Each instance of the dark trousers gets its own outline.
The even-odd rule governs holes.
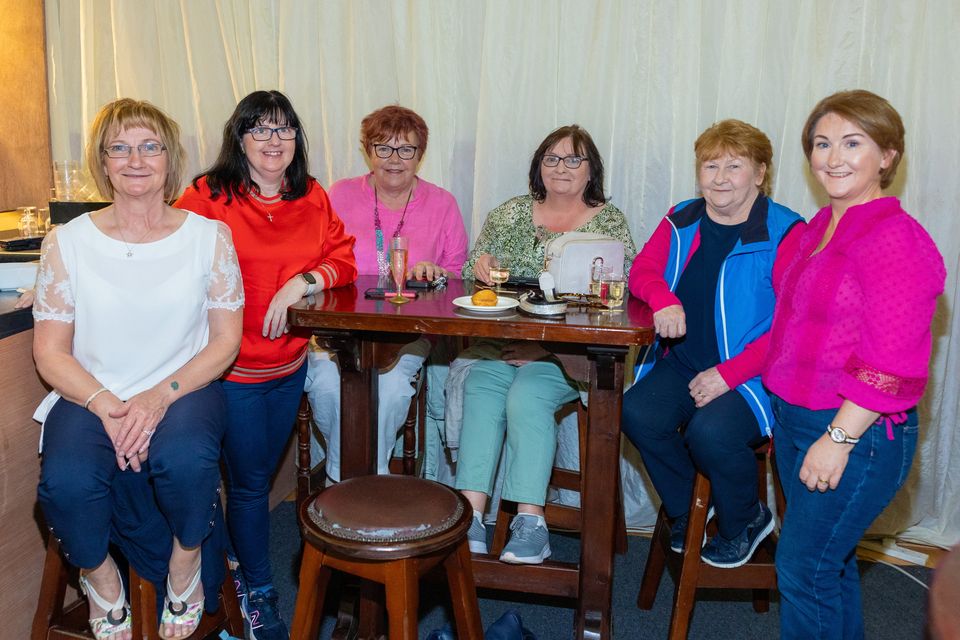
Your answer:
[[[688,513],[696,469],[711,480],[711,499],[716,511],[720,534],[729,539],[735,537],[756,516],[758,507],[758,482],[753,448],[764,440],[755,417],[746,402],[736,390],[731,390],[697,410],[688,388],[691,379],[668,362],[661,360],[626,392],[623,401],[622,430],[640,452],[649,475],[670,517],[674,518]]]
[[[174,536],[186,547],[202,545],[204,589],[214,594],[223,578],[223,544],[219,460],[225,425],[225,402],[219,381],[186,395],[170,406],[151,440],[148,458],[139,473],[117,468],[114,448],[97,415],[63,398],[54,405],[44,424],[43,451],[38,499],[51,534],[58,538],[67,561],[78,567],[88,569],[99,566],[106,558],[109,545],[114,542],[139,573],[163,589]]]
[[[252,589],[273,583],[269,557],[269,492],[272,479],[293,429],[300,400],[303,393],[307,366],[305,361],[300,369],[286,377],[259,383],[240,383],[227,381],[223,383],[227,401],[228,423],[224,446],[228,482],[227,521],[231,540],[245,578]]]

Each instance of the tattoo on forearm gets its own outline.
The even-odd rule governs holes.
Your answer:
[[[179,383],[176,381],[172,381],[170,384],[171,388],[175,391],[179,389]]]

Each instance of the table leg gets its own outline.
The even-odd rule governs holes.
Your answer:
[[[625,348],[589,348],[590,360],[589,427],[584,465],[584,493],[582,497],[583,521],[581,536],[580,595],[576,617],[576,639],[611,638],[611,606],[615,536],[615,502],[618,498],[616,481],[619,470],[620,427]]]

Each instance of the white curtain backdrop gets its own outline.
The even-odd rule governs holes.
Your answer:
[[[357,142],[361,117],[384,104],[399,103],[417,110],[430,125],[430,141],[420,175],[449,189],[459,201],[470,236],[475,238],[488,210],[525,190],[530,156],[541,139],[556,126],[576,122],[590,130],[605,159],[607,194],[628,215],[637,243],[643,242],[672,203],[694,195],[693,142],[702,130],[719,119],[737,117],[764,129],[775,145],[774,198],[809,218],[825,199],[808,172],[799,142],[800,127],[815,101],[844,88],[867,88],[887,97],[902,114],[908,133],[905,159],[892,191],[934,236],[947,262],[949,276],[934,325],[936,340],[929,388],[922,405],[922,440],[910,481],[873,530],[941,546],[960,541],[960,442],[956,428],[960,412],[960,322],[957,271],[960,254],[960,181],[956,177],[960,148],[960,55],[955,40],[960,31],[960,4],[953,0],[674,0],[322,0],[46,0],[47,37],[53,158],[81,160],[86,127],[101,104],[121,96],[148,99],[165,109],[182,125],[191,176],[215,159],[222,126],[239,99],[254,89],[279,88],[291,97],[309,136],[311,169],[323,185],[367,171]]]

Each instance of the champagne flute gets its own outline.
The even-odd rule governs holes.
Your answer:
[[[501,285],[509,279],[510,272],[508,262],[506,258],[501,258],[493,257],[490,261],[489,274],[490,279],[495,285],[495,291],[499,296],[501,292]]]
[[[395,304],[405,304],[410,300],[402,295],[402,287],[406,280],[408,249],[408,238],[399,236],[393,236],[390,241],[390,261],[392,277],[397,288],[396,295],[388,300]]]

